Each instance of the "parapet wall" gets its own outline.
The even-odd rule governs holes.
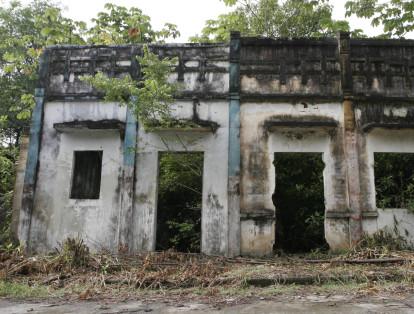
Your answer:
[[[49,61],[49,70],[44,78],[48,93],[48,97],[52,99],[98,99],[102,96],[92,89],[90,85],[80,81],[79,77],[83,75],[93,75],[100,71],[111,77],[119,77],[128,74],[135,79],[141,78],[141,71],[137,56],[142,54],[142,46],[75,46],[67,47],[48,47]],[[204,98],[226,98],[228,90],[228,46],[224,44],[201,45],[197,44],[151,45],[150,49],[161,57],[179,58],[175,70],[171,79],[181,83],[181,92],[179,97],[183,98],[196,96]]]
[[[333,39],[303,39],[293,40],[257,38],[240,38],[240,67],[241,93],[244,99],[259,99],[259,100],[300,98],[334,100],[341,99],[345,90],[354,96],[365,99],[386,97],[405,100],[414,96],[413,82],[414,76],[414,40],[351,39],[344,37],[339,40]],[[142,53],[142,46],[54,46],[47,49],[48,59],[48,69],[41,79],[43,86],[47,88],[49,99],[96,99],[102,97],[88,85],[79,80],[79,76],[103,72],[112,77],[118,77],[128,73],[137,80],[141,74],[136,56]],[[151,50],[161,57],[177,57],[178,61],[172,79],[183,83],[180,96],[184,98],[196,95],[207,98],[226,98],[228,93],[229,49],[228,44],[167,44],[163,45],[150,45]],[[346,55],[349,60],[349,68],[341,66],[340,54]],[[347,86],[341,86],[341,76],[347,80]]]

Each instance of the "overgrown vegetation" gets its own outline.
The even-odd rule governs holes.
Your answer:
[[[376,202],[378,208],[404,208],[414,212],[414,154],[408,153],[374,153],[374,160],[375,183],[376,193]]]
[[[203,153],[175,153],[167,152],[160,154],[159,162],[159,186],[157,216],[157,250],[175,249],[180,252],[200,252],[201,230],[202,185],[203,169]]]
[[[0,297],[9,297],[17,299],[22,298],[38,298],[47,297],[49,294],[47,287],[36,284],[34,285],[30,285],[26,283],[22,283],[6,281],[0,280]]]
[[[10,145],[2,146],[0,143],[0,247],[3,245],[8,246],[12,243],[10,228],[12,212],[13,187],[14,183],[15,171],[15,163],[17,159],[17,149],[14,145]]]
[[[77,237],[78,238],[68,238],[61,244],[58,250],[58,255],[61,259],[64,265],[70,268],[76,268],[88,266],[89,262],[90,254],[89,249],[81,238]]]
[[[90,27],[82,21],[76,21],[66,17],[60,6],[49,0],[34,0],[26,4],[14,1],[0,7],[0,212],[0,246],[10,243],[9,229],[14,172],[14,167],[21,135],[28,126],[31,113],[34,103],[33,91],[36,84],[38,60],[45,46],[56,44],[118,44],[162,42],[169,38],[176,38],[179,34],[175,25],[168,23],[160,30],[156,30],[152,27],[150,18],[138,8],[128,8],[106,3],[104,11],[97,14]],[[244,35],[254,35],[275,37],[280,36],[289,38],[333,35],[337,30],[351,30],[346,21],[337,21],[332,18],[332,8],[328,0],[224,0],[226,4],[235,8],[232,12],[220,16],[215,20],[209,20],[199,36],[194,36],[193,41],[227,41],[231,30],[239,30]],[[148,127],[159,126],[159,121],[166,127],[176,126],[183,127],[189,126],[186,121],[171,121],[170,106],[176,86],[169,84],[167,78],[176,60],[160,60],[145,47],[144,53],[140,60],[144,71],[144,80],[135,83],[129,76],[122,79],[110,79],[99,73],[91,82],[98,88],[105,91],[108,100],[112,99],[130,106],[138,117],[146,123]],[[376,0],[358,0],[346,2],[347,14],[373,19],[373,25],[382,25],[384,29],[384,36],[401,37],[413,29],[412,11],[414,2],[398,0],[382,3]],[[397,190],[394,197],[381,199],[377,202],[381,208],[400,204],[404,207],[411,208],[411,183],[401,190],[397,178],[384,178],[384,182],[379,183],[382,196]],[[308,225],[318,230],[322,217],[315,215],[307,218]],[[353,36],[362,36],[360,30],[354,30]],[[147,104],[139,107],[138,102]]]
[[[0,5],[0,140],[0,246],[9,246],[9,225],[11,214],[11,204],[13,184],[15,175],[14,170],[21,134],[28,128],[31,112],[34,106],[34,98],[33,94],[37,79],[37,70],[39,58],[44,48],[49,45],[60,44],[121,44],[158,42],[177,37],[179,33],[176,26],[167,22],[161,30],[156,30],[152,27],[150,17],[146,15],[138,8],[128,8],[111,4],[106,4],[103,12],[99,12],[89,28],[85,22],[73,20],[65,16],[61,6],[50,0],[33,0],[25,5],[16,0]],[[158,96],[163,93],[171,94],[162,87],[154,83],[147,72],[147,79],[141,91],[140,98],[149,100],[155,92]],[[146,107],[135,108],[146,115]],[[161,62],[156,65],[162,65],[169,66]],[[125,81],[120,83],[125,84],[130,83]],[[155,68],[148,64],[148,68]],[[156,105],[153,100],[153,109]]]
[[[332,7],[327,0],[287,0],[283,1],[275,0],[222,0],[227,5],[234,8],[232,12],[220,15],[217,19],[213,19],[206,21],[205,27],[201,30],[201,35],[197,35],[189,39],[195,42],[208,42],[227,41],[231,30],[236,31],[240,31],[243,36],[262,36],[274,38],[282,37],[287,38],[319,37],[334,36],[339,31],[350,31],[350,24],[345,20],[336,20],[332,18]],[[353,30],[353,36],[363,36],[363,32],[360,28]]]
[[[273,199],[276,209],[276,238],[275,245],[277,250],[281,250],[288,253],[301,252],[308,252],[315,249],[327,249],[327,246],[324,235],[324,215],[325,211],[324,200],[324,194],[323,173],[324,165],[320,153],[276,153],[274,162],[276,174],[276,187]]]
[[[97,89],[105,94],[104,99],[107,101],[114,101],[127,106],[132,109],[136,117],[148,128],[155,124],[162,125],[171,121],[171,105],[173,102],[173,96],[177,88],[177,84],[168,81],[169,74],[173,72],[173,66],[177,63],[177,58],[167,58],[159,59],[157,55],[151,52],[148,46],[143,45],[143,55],[137,57],[139,63],[143,74],[142,80],[137,82],[128,75],[122,78],[108,78],[104,73],[99,73],[94,76],[86,76],[81,79],[89,83]]]
[[[363,258],[368,259],[372,259],[398,256],[398,252],[412,249],[411,245],[399,234],[397,230],[393,230],[389,228],[379,230],[372,234],[364,234],[358,243],[348,251],[343,254],[346,258],[354,258],[359,259]]]
[[[365,234],[355,247],[357,250],[367,248],[371,249],[378,248],[382,248],[387,251],[391,252],[392,251],[401,251],[405,250],[409,248],[409,246],[407,242],[401,235],[394,231],[390,231],[389,229],[382,229],[370,235]]]
[[[400,258],[382,264],[365,262],[367,255],[341,255],[334,258],[313,262],[293,256],[269,259],[232,258],[208,256],[201,254],[178,253],[169,251],[129,255],[112,255],[107,252],[92,253],[79,238],[65,240],[60,249],[52,254],[27,257],[23,255],[21,250],[0,251],[0,296],[17,297],[41,297],[61,295],[68,297],[76,297],[82,300],[93,298],[113,298],[117,299],[136,295],[149,294],[161,297],[177,295],[181,298],[187,295],[206,295],[217,298],[221,295],[232,295],[243,296],[245,292],[254,291],[254,295],[285,294],[292,290],[292,284],[296,287],[293,292],[303,289],[307,285],[312,285],[312,291],[331,290],[333,285],[350,285],[349,291],[354,293],[375,282],[398,283],[403,291],[410,293],[412,289],[413,275],[412,271],[413,252],[393,251],[391,256]],[[375,237],[375,245],[389,243],[389,236],[379,235]],[[365,243],[357,252],[362,253],[371,243]],[[344,263],[356,259],[363,263]]]
[[[375,27],[382,26],[383,28],[383,34],[379,36],[387,38],[393,37],[400,38],[405,36],[410,32],[414,30],[414,21],[413,17],[414,7],[414,1],[410,0],[393,0],[389,1],[369,0],[355,0],[345,2],[346,14],[347,17],[354,15],[361,18],[371,19],[371,25]]]

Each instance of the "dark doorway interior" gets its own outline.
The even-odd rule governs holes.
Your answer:
[[[203,171],[203,153],[161,153],[159,159],[159,180],[157,222],[157,227],[156,250],[162,250],[173,249],[179,252],[200,252],[201,232],[202,183]]]
[[[325,210],[324,199],[323,172],[324,166],[321,153],[276,153],[274,156],[274,162],[276,173],[276,188],[272,198],[276,208],[276,234],[275,249],[287,253],[302,253],[309,252],[316,249],[328,249],[324,235],[324,214]]]
[[[413,210],[414,208],[414,153],[374,153],[374,160],[375,185],[376,191],[376,203],[378,208],[403,208]]]
[[[74,151],[74,165],[73,169],[71,190],[70,199],[99,199],[100,193],[103,151]]]

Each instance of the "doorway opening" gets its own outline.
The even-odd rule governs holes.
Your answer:
[[[323,176],[324,164],[322,160],[322,153],[275,153],[274,158],[274,163],[276,174],[276,187],[272,199],[276,209],[276,234],[275,249],[287,253],[305,253],[318,249],[323,250],[328,249],[324,233],[324,217],[325,209]]]
[[[401,208],[414,210],[414,153],[374,153],[374,168],[376,197],[376,203],[378,208]]]
[[[165,250],[172,249],[179,252],[200,252],[201,248],[201,222],[203,167],[203,153],[197,152],[165,152],[159,154],[158,200],[157,213],[157,221],[156,250]]]

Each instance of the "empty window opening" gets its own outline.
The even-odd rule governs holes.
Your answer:
[[[374,153],[374,160],[375,187],[376,191],[376,203],[378,208],[397,208],[414,209],[414,153]]]
[[[316,249],[328,249],[324,234],[324,214],[325,210],[324,197],[323,174],[324,165],[321,153],[276,153],[274,157],[274,162],[276,174],[276,187],[272,198],[276,208],[275,249],[288,253],[302,253],[309,252]]]
[[[74,160],[71,190],[70,199],[99,199],[100,193],[102,162],[102,151],[74,151]]]
[[[172,249],[180,252],[200,252],[201,232],[202,185],[203,169],[203,153],[169,153],[161,153],[159,157],[159,174],[157,223],[156,250],[163,250]]]

